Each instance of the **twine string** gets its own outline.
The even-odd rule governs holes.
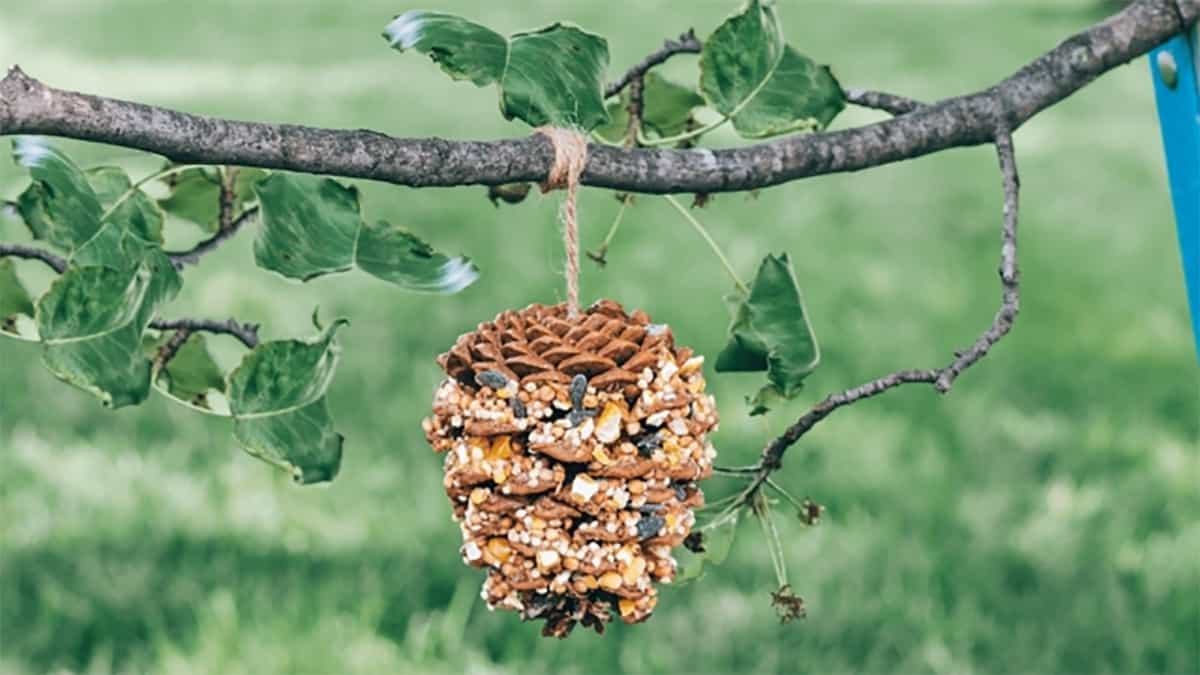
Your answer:
[[[588,159],[587,137],[579,131],[558,127],[545,126],[535,129],[535,133],[543,135],[551,142],[555,152],[554,162],[546,179],[540,186],[543,193],[566,188],[566,196],[560,208],[560,218],[563,223],[563,238],[566,257],[565,269],[568,317],[575,318],[579,313],[579,251],[577,209],[577,197],[581,175]]]

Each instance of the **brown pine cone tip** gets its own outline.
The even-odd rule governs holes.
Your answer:
[[[697,482],[711,477],[715,450],[705,436],[718,422],[714,399],[704,393],[703,358],[685,347],[676,348],[670,330],[638,310],[628,315],[618,303],[604,299],[570,320],[564,305],[532,305],[520,311],[507,311],[462,337],[437,361],[449,376],[434,393],[433,416],[422,423],[433,450],[446,453],[444,485],[463,535],[462,555],[466,564],[489,569],[481,594],[491,607],[514,609],[526,620],[545,619],[544,636],[565,637],[578,622],[602,632],[614,609],[627,624],[647,620],[657,601],[656,582],[670,583],[678,568],[670,550],[684,541],[696,519],[691,509],[704,503]]]

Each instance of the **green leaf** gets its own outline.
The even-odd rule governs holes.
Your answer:
[[[449,257],[432,249],[429,245],[403,228],[381,221],[373,225],[364,224],[359,237],[355,261],[363,271],[409,290],[436,293],[456,293],[472,284],[479,276],[478,268],[465,257]]]
[[[683,132],[696,108],[704,105],[705,101],[694,89],[677,84],[652,72],[644,77],[644,107],[643,120],[646,126],[661,137],[669,137]]]
[[[349,270],[353,266],[355,242],[361,223],[357,190],[327,178],[302,174],[276,173],[256,185],[261,211],[261,229],[253,247],[257,265],[287,277],[305,281],[325,274]]]
[[[45,210],[44,205],[46,200],[45,191],[42,185],[35,181],[28,186],[15,200],[15,215],[25,223],[33,237],[38,240],[48,240],[52,232],[57,236],[54,226]]]
[[[819,348],[810,324],[791,262],[787,254],[776,257],[768,254],[762,262],[748,294],[738,293],[731,297],[734,318],[729,330],[729,340],[717,358],[715,369],[719,372],[767,371],[767,383],[751,401],[753,416],[767,412],[769,403],[776,397],[792,398],[801,390],[802,382],[818,365],[820,357]]]
[[[193,332],[164,367],[154,377],[155,386],[168,396],[186,405],[212,411],[209,396],[214,390],[224,395],[225,375],[216,363],[206,346],[205,335]],[[143,337],[143,350],[147,358],[153,360],[159,351],[173,336],[168,332],[157,338]]]
[[[21,337],[29,337],[26,332],[21,329],[21,324],[30,321],[34,314],[34,304],[31,297],[20,281],[16,273],[14,262],[10,259],[0,259],[0,333]]]
[[[220,183],[219,173],[217,167],[196,167],[168,176],[162,180],[168,188],[168,195],[158,200],[159,205],[168,215],[196,224],[205,232],[210,234],[215,233],[218,227]],[[169,164],[163,168],[169,168]]]
[[[552,125],[590,130],[607,121],[603,92],[603,85],[609,60],[607,40],[571,25],[558,23],[536,31],[516,33],[507,38],[486,27],[454,15],[439,12],[415,10],[401,15],[385,28],[384,35],[390,45],[400,51],[411,49],[427,54],[454,79],[468,79],[478,86],[498,83],[501,112],[508,119],[519,118],[533,126]]]
[[[164,255],[158,252],[157,256],[149,254],[135,267],[124,269],[100,266],[73,267],[57,279],[37,303],[36,316],[39,334],[43,342],[43,361],[56,376],[97,396],[105,405],[115,408],[142,402],[149,393],[151,362],[142,352],[141,336],[159,307],[177,294],[181,284],[178,276]]]
[[[617,100],[610,102],[607,106],[608,121],[592,131],[602,139],[613,144],[619,144],[624,142],[629,122],[628,104],[630,99],[626,90]]]
[[[727,19],[705,43],[700,60],[701,73],[700,88],[705,97],[717,111],[732,119],[736,131],[744,137],[759,138],[793,131],[823,129],[845,106],[845,94],[827,66],[820,66],[785,43],[773,3],[749,0],[741,11]]]
[[[274,173],[256,186],[261,212],[261,229],[254,245],[255,257],[259,266],[293,279],[308,280],[325,274],[346,271],[357,265],[367,273],[412,291],[456,293],[478,279],[478,269],[465,257],[449,257],[435,251],[414,235],[403,229],[383,222],[368,226],[362,219],[357,191],[332,179],[300,174]]]
[[[685,131],[694,109],[704,105],[705,101],[695,90],[673,82],[651,71],[644,77],[643,102],[643,124],[644,130],[660,137],[670,137]],[[628,107],[631,96],[627,87],[622,93],[618,101],[608,104],[609,122],[595,130],[602,138],[614,143],[623,141],[629,120]]]
[[[325,395],[336,368],[339,351],[334,341],[336,330],[346,322],[340,319],[312,340],[282,340],[261,343],[245,356],[241,363],[228,377],[226,389],[231,411],[235,418],[235,438],[249,453],[289,472],[297,482],[308,483],[331,480],[339,469],[342,452],[343,436],[335,431],[325,401]]]
[[[170,215],[197,225],[207,234],[214,234],[219,228],[220,175],[218,168],[207,167],[189,169],[167,177],[164,181],[169,189],[168,196],[158,201],[159,206]],[[255,197],[253,185],[268,175],[267,171],[254,168],[239,168],[234,181],[234,212],[242,211]]]
[[[72,251],[93,237],[100,228],[101,205],[98,198],[83,172],[64,154],[38,137],[18,137],[13,142],[14,161],[29,170],[33,183],[17,199],[19,212],[36,238],[43,239],[64,250]]]
[[[147,242],[162,245],[163,214],[154,201],[139,189],[123,202],[109,217],[106,223],[116,223],[128,229],[130,233]],[[123,169],[109,166],[90,169],[85,172],[86,179],[96,195],[103,209],[108,209],[132,188],[132,183]]]
[[[114,204],[132,188],[132,182],[121,168],[103,167],[82,171],[63,153],[35,137],[22,137],[14,141],[14,155],[18,162],[29,169],[33,182],[17,199],[17,209],[35,237],[71,252],[71,263],[78,265],[104,265],[126,267],[137,265],[142,257],[139,252],[131,259],[124,258],[125,240],[130,237],[156,247],[162,244],[163,215],[151,199],[139,190],[127,198],[102,222],[106,209]]]
[[[679,569],[675,582],[680,583],[697,580],[703,577],[707,567],[722,564],[731,552],[736,533],[740,514],[740,509],[719,517],[720,524],[702,531],[704,552],[694,553],[682,548],[677,553],[680,562]]]

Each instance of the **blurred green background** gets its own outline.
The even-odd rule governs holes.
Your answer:
[[[440,489],[440,461],[425,445],[418,425],[440,374],[432,359],[462,332],[505,308],[562,298],[556,195],[496,210],[478,188],[419,190],[363,183],[367,213],[408,225],[440,249],[474,256],[485,277],[458,297],[411,296],[358,272],[297,286],[253,267],[248,232],[195,267],[170,314],[262,321],[264,338],[308,335],[312,308],[352,319],[329,402],[347,441],[342,474],[329,486],[301,488],[234,447],[227,421],[195,415],[160,398],[113,413],[41,368],[36,345],[0,341],[0,671],[212,673],[577,672],[1195,672],[1200,666],[1197,553],[1200,549],[1200,388],[1145,59],[1118,70],[1020,128],[1022,313],[1013,334],[943,398],[924,386],[905,388],[836,414],[790,452],[780,480],[829,507],[819,528],[782,523],[792,583],[808,602],[809,619],[781,627],[767,601],[774,577],[758,528],[745,521],[730,560],[698,583],[665,590],[651,622],[555,642],[478,600],[480,574],[458,562],[458,533]],[[757,376],[711,378],[725,420],[715,439],[724,464],[749,463],[767,438],[819,397],[896,368],[939,366],[990,322],[998,302],[999,179],[992,150],[976,147],[851,175],[822,177],[747,195],[720,195],[700,215],[746,277],[768,251],[792,254],[825,354],[806,396],[762,421],[746,418],[742,397],[757,387]],[[377,36],[390,17],[411,7],[391,1],[43,0],[7,4],[0,19],[0,65],[17,64],[52,85],[224,116],[454,138],[503,138],[529,133],[496,114],[495,91],[449,81],[425,57],[395,53]],[[823,3],[782,1],[790,41],[833,67],[846,86],[874,87],[931,100],[988,86],[1112,7],[1102,2]],[[672,325],[680,340],[712,356],[724,340],[727,279],[700,240],[662,200],[646,197],[629,213],[604,270],[588,264],[581,279],[586,299],[610,296]],[[610,38],[614,74],[690,25],[703,37],[736,5],[735,0],[599,2],[423,0],[422,6],[459,12],[505,32],[569,19]],[[582,204],[584,241],[595,247],[618,206],[609,193],[587,189]],[[84,163],[115,162],[145,176],[159,160],[114,148],[65,143]],[[14,197],[26,180],[5,155],[0,161],[0,197]],[[680,80],[695,78],[695,58],[682,56],[665,70]],[[869,123],[880,115],[851,109],[835,126]],[[39,291],[49,277],[32,262],[21,273]],[[3,239],[27,238],[18,222],[0,221]],[[215,339],[225,364],[240,353],[231,340]],[[181,225],[170,236],[179,247],[199,236]]]

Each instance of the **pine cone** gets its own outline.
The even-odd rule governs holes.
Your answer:
[[[704,394],[703,359],[687,348],[676,348],[669,327],[651,323],[643,312],[626,313],[619,304],[605,300],[570,320],[564,305],[532,305],[520,311],[507,311],[462,337],[438,361],[448,376],[435,393],[432,416],[422,423],[433,450],[446,453],[444,485],[463,533],[462,555],[467,564],[490,570],[481,594],[490,606],[517,610],[525,620],[545,619],[544,635],[564,638],[578,622],[602,632],[614,609],[627,624],[648,619],[657,601],[656,583],[673,580],[677,567],[670,550],[684,541],[696,519],[691,509],[704,503],[697,482],[711,476],[715,450],[705,436],[718,425],[714,399]]]

